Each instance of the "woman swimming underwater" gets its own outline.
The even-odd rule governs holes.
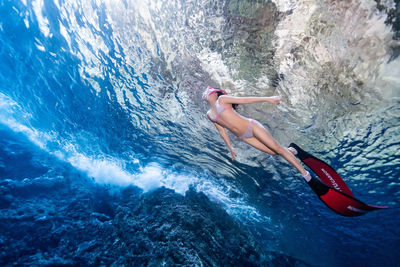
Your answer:
[[[288,149],[279,144],[263,126],[258,121],[244,117],[237,113],[233,108],[238,104],[248,104],[266,102],[277,105],[282,101],[282,98],[278,96],[266,97],[238,97],[228,96],[226,91],[219,89],[215,89],[211,87],[207,87],[203,94],[202,98],[209,104],[211,108],[207,113],[207,117],[214,124],[222,138],[229,148],[232,155],[232,160],[236,159],[236,153],[232,146],[228,135],[226,129],[230,131],[241,140],[259,150],[272,155],[280,155],[299,171],[308,182],[311,178],[310,173],[306,171],[294,155],[297,152],[292,148]]]

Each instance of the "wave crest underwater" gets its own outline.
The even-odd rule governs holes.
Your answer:
[[[16,133],[21,133],[42,150],[70,164],[102,184],[121,186],[136,185],[146,192],[164,186],[183,194],[191,187],[206,194],[212,200],[221,203],[228,213],[252,229],[266,251],[275,251],[294,257],[312,265],[356,265],[394,264],[400,255],[396,248],[399,244],[400,143],[400,75],[398,11],[398,1],[226,1],[93,0],[89,1],[58,0],[0,2],[0,123]],[[282,144],[296,143],[331,163],[345,179],[359,197],[367,202],[391,205],[390,210],[351,220],[337,217],[321,204],[286,162],[251,149],[231,136],[239,156],[237,162],[232,163],[227,149],[205,116],[206,106],[201,99],[201,93],[207,85],[226,88],[232,94],[240,96],[281,95],[286,101],[277,107],[265,104],[240,107],[238,112],[261,121]]]

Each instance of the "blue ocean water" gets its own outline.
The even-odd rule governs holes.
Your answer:
[[[400,168],[400,64],[398,56],[398,1],[375,2],[354,0],[341,3],[326,1],[152,1],[121,0],[117,1],[35,0],[10,1],[2,0],[0,5],[0,223],[1,265],[178,265],[252,265],[371,266],[398,266],[400,238],[399,224]],[[286,101],[277,107],[264,104],[239,107],[239,112],[259,120],[282,144],[297,143],[308,151],[330,163],[345,179],[356,196],[367,203],[390,206],[388,210],[374,212],[358,218],[344,218],[333,213],[322,204],[294,170],[283,160],[254,150],[231,136],[238,155],[237,162],[231,162],[229,152],[213,127],[205,118],[206,106],[199,97],[207,85],[222,87],[235,95],[282,95]],[[238,246],[255,256],[234,258]],[[225,224],[233,224],[235,231],[227,232]],[[218,255],[225,255],[232,261],[222,261]]]

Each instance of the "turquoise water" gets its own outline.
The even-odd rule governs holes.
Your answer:
[[[26,194],[32,184],[50,180],[60,187],[66,186],[65,177],[78,181],[90,178],[94,183],[81,182],[88,192],[94,188],[112,188],[112,192],[135,186],[148,193],[163,186],[183,195],[191,187],[222,206],[229,215],[251,231],[264,251],[277,253],[300,260],[303,264],[322,266],[360,266],[397,265],[399,244],[400,104],[400,84],[397,30],[390,22],[397,9],[393,1],[386,1],[377,7],[374,1],[347,1],[343,3],[320,1],[299,2],[291,1],[116,1],[0,1],[0,118],[1,130],[0,177],[2,184],[2,227],[8,222],[21,223],[12,210],[26,211],[24,201],[12,201]],[[205,118],[206,106],[199,96],[207,85],[226,88],[233,95],[280,95],[286,100],[279,106],[257,104],[239,108],[240,113],[257,119],[284,145],[294,142],[328,162],[341,174],[359,199],[371,204],[388,205],[390,209],[351,219],[340,217],[326,208],[290,166],[283,160],[254,150],[231,136],[238,155],[237,162],[231,162],[229,152],[213,127]],[[55,199],[42,197],[34,189],[31,198],[38,198],[43,210],[50,209],[48,203],[60,203]],[[2,228],[0,238],[3,245],[16,241]],[[20,249],[28,243],[21,243],[17,257],[35,255],[39,252]],[[7,264],[16,260],[4,251],[1,260]],[[24,191],[11,191],[15,187],[28,188]],[[47,251],[44,243],[37,250]],[[118,199],[111,199],[117,207]]]

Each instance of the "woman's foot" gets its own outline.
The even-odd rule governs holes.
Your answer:
[[[308,172],[304,175],[303,176],[304,180],[305,179],[308,183],[312,178],[309,172],[307,171]]]
[[[288,147],[288,149],[293,155],[297,155],[297,153],[298,153],[296,149],[292,147]]]

